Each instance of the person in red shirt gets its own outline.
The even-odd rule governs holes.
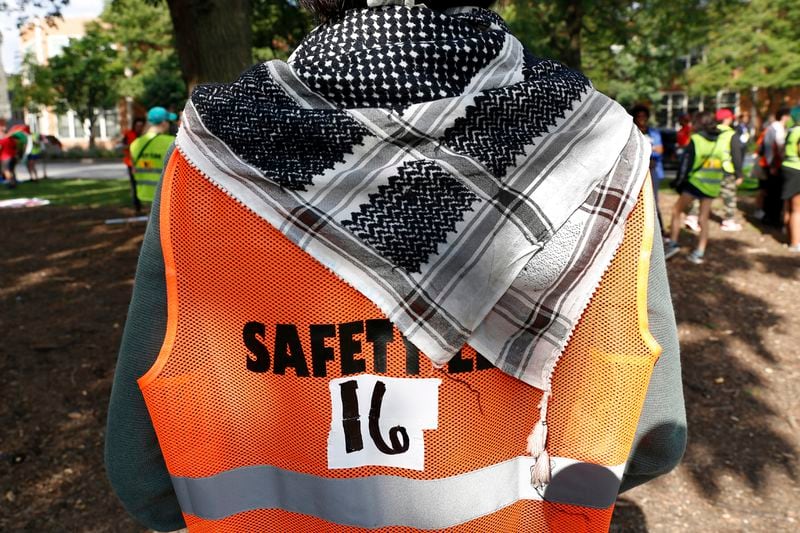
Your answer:
[[[132,197],[132,201],[137,213],[141,211],[141,203],[136,193],[136,188],[133,170],[133,163],[130,152],[130,146],[136,138],[142,135],[145,125],[145,119],[138,117],[133,120],[132,128],[123,132],[121,143],[123,150],[123,162],[127,168],[131,187]]]
[[[690,142],[691,136],[693,132],[691,122],[691,116],[688,114],[682,114],[679,118],[679,122],[681,127],[677,133],[676,141],[679,148],[685,148]]]
[[[0,122],[0,171],[2,175],[4,185],[13,189],[16,185],[16,177],[14,171],[16,165],[18,152],[18,144],[17,139],[13,133],[9,133],[6,128],[6,121]]]

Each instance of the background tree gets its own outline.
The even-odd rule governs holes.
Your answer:
[[[734,0],[645,0],[634,2],[623,0],[501,0],[498,4],[499,10],[514,31],[534,54],[559,60],[572,67],[586,72],[598,88],[627,104],[639,101],[656,99],[658,93],[682,75],[683,65],[679,60],[704,43],[707,33],[719,11],[738,1]]]
[[[116,60],[118,70],[125,74],[118,81],[117,87],[120,95],[133,98],[147,108],[158,105],[177,110],[182,108],[187,97],[187,90],[181,74],[180,65],[175,47],[169,11],[164,3],[153,4],[144,0],[115,0],[106,5],[100,17],[109,39],[116,44],[117,55]]]
[[[237,78],[240,73],[252,64],[252,6],[250,0],[166,0],[170,12],[178,56],[184,81],[190,91],[197,84],[207,82],[230,82]]]
[[[688,72],[688,81],[696,91],[713,94],[722,89],[742,91],[757,88],[766,88],[767,97],[760,105],[763,115],[782,95],[782,89],[800,86],[800,6],[796,0],[753,0],[732,3],[727,10],[719,13],[718,23],[711,27],[708,33],[708,41],[702,60]]]
[[[54,102],[49,69],[39,68],[34,56],[31,51],[23,58],[21,72],[8,77],[9,90],[11,94],[12,109],[23,109],[34,114],[38,114],[43,106],[52,105]]]
[[[305,10],[301,9],[296,1],[290,0],[252,0],[253,14],[252,18],[253,48],[254,60],[263,61],[273,59],[287,59],[296,46],[313,27],[312,17]]]
[[[82,123],[89,121],[89,148],[95,147],[95,125],[100,110],[116,107],[118,99],[115,82],[121,74],[116,60],[116,53],[108,36],[98,24],[90,24],[87,29],[85,36],[79,39],[71,39],[68,45],[62,49],[61,53],[51,58],[47,66],[31,65],[30,72],[32,84],[36,89],[34,100],[41,105],[53,105],[58,113],[65,113],[71,109]]]

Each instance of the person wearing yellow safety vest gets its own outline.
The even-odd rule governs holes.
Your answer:
[[[680,459],[686,436],[676,331],[650,177],[650,143],[620,105],[597,91],[586,77],[552,60],[533,57],[489,5],[492,1],[412,0],[303,1],[324,21],[295,50],[291,58],[255,64],[232,83],[198,85],[186,105],[174,149],[167,159],[146,231],[109,404],[106,458],[108,478],[126,509],[151,529],[230,532],[291,531],[606,532],[618,493],[668,471]]]
[[[800,118],[800,106],[794,106],[790,113],[795,125],[789,130],[786,139],[784,156],[781,169],[783,174],[782,198],[785,203],[784,219],[789,239],[789,252],[800,253]]]
[[[152,202],[154,198],[157,184],[162,172],[165,156],[176,138],[169,133],[170,121],[176,120],[176,114],[168,112],[164,107],[153,107],[148,111],[147,119],[151,126],[147,132],[133,141],[130,146],[130,151],[136,185],[136,196],[140,202]]]
[[[734,113],[729,109],[722,108],[716,111],[715,119],[719,122],[718,129],[723,132],[733,129],[734,135],[731,141],[731,154],[735,171],[731,173],[726,172],[722,182],[720,196],[724,205],[724,216],[719,228],[723,231],[730,232],[740,231],[743,227],[736,221],[737,203],[737,189],[744,179],[744,171],[743,164],[749,138],[749,116],[746,112],[742,114],[742,121],[733,128]],[[691,205],[690,213],[685,217],[684,224],[697,234],[701,231],[698,223],[699,207],[699,201],[695,200]]]
[[[723,181],[726,176],[741,173],[734,164],[731,146],[735,132],[732,128],[720,128],[713,112],[701,112],[696,117],[696,133],[692,135],[690,144],[681,161],[676,180],[680,197],[673,207],[672,214],[670,238],[665,241],[665,255],[668,259],[678,254],[680,250],[678,239],[683,222],[683,214],[695,199],[700,200],[700,232],[696,248],[687,256],[687,260],[695,264],[702,264],[708,241],[710,215],[712,201],[721,195]]]
[[[36,165],[36,161],[42,156],[43,147],[41,134],[38,132],[33,132],[28,138],[25,154],[26,165],[28,170],[31,182],[38,180],[38,174]]]

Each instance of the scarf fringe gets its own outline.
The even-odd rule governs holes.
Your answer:
[[[544,391],[541,399],[539,403],[540,417],[527,439],[527,450],[530,455],[536,459],[534,466],[531,469],[531,483],[534,488],[542,488],[551,481],[551,466],[549,454],[546,447],[547,443],[547,423],[546,418],[549,399],[552,391],[548,389]]]

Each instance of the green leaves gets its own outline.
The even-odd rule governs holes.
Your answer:
[[[63,48],[61,53],[51,58],[48,65],[55,106],[58,112],[62,113],[71,108],[78,114],[79,118],[93,120],[95,111],[104,108],[115,107],[118,96],[113,80],[121,73],[115,62],[116,52],[112,41],[99,25],[92,24],[83,38],[70,40],[69,45]]]
[[[287,59],[297,45],[313,26],[312,18],[308,13],[298,7],[298,3],[290,0],[252,0],[253,16],[252,14],[253,48],[254,59],[261,61],[273,59]]]
[[[710,28],[704,60],[689,70],[688,78],[694,88],[704,92],[712,93],[725,88],[742,90],[757,87],[779,89],[800,85],[800,8],[795,0],[753,0],[727,3],[727,9],[720,12],[718,23]]]
[[[146,108],[160,106],[176,109],[182,108],[187,98],[187,90],[180,71],[180,66],[175,49],[172,25],[169,12],[165,3],[151,0],[115,0],[107,5],[100,17],[110,39],[117,44],[117,55],[115,61],[123,73],[116,81],[117,89],[120,95],[132,97]]]
[[[568,2],[561,0],[502,0],[497,7],[512,28],[533,53],[560,60],[587,73],[598,88],[627,104],[637,101],[656,101],[659,92],[673,86],[680,86],[692,94],[716,94],[719,89],[746,89],[753,86],[778,88],[800,85],[800,8],[795,0],[645,0],[637,2],[617,0]],[[685,66],[689,58],[697,64],[687,72]]]

